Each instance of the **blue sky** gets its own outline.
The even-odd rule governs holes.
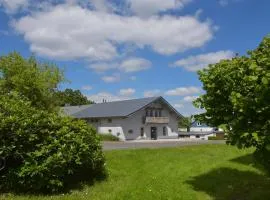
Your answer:
[[[175,0],[54,0],[0,0],[0,55],[4,55],[12,51],[17,51],[26,57],[34,53],[40,60],[56,63],[60,68],[64,69],[66,77],[70,82],[61,85],[61,89],[68,88],[79,89],[92,100],[98,102],[105,98],[109,101],[162,95],[184,115],[189,115],[198,112],[192,105],[191,101],[203,92],[196,71],[205,67],[211,63],[215,63],[222,59],[229,59],[237,53],[244,54],[249,50],[256,48],[263,37],[270,33],[269,21],[270,17],[270,0]]]

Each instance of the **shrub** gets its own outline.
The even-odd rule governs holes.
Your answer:
[[[214,136],[210,136],[209,135],[208,140],[224,140],[224,138]]]
[[[111,134],[100,134],[100,137],[102,141],[119,141],[119,138]]]
[[[74,120],[68,117],[61,117],[56,113],[49,113],[46,111],[41,111],[36,108],[31,107],[31,103],[16,94],[11,93],[5,96],[0,95],[0,156],[6,158],[6,169],[0,173],[0,189],[36,192],[58,192],[64,189],[74,177],[81,177],[82,173],[84,178],[93,179],[104,173],[104,157],[100,143],[100,140],[94,129],[81,120]]]

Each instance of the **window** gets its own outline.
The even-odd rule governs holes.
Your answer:
[[[197,126],[201,126],[201,122],[197,122]]]
[[[109,118],[108,121],[108,123],[112,123],[112,119]]]
[[[196,135],[196,138],[200,138],[200,135]]]
[[[150,116],[153,117],[154,116],[153,111],[152,109],[150,112]]]
[[[144,135],[144,129],[145,128],[141,127],[141,132],[140,130],[141,136],[142,138]]]
[[[107,131],[110,133],[112,133],[112,130],[110,129]]]
[[[117,132],[117,136],[120,136],[120,134],[121,133]]]
[[[133,130],[131,129],[127,132],[130,134],[134,133],[133,132]]]
[[[95,119],[95,121],[97,124],[99,120],[97,119]]]
[[[162,115],[162,111],[160,109],[159,111],[159,117],[163,116]]]
[[[163,136],[167,136],[167,127],[163,127]]]
[[[146,110],[146,115],[147,117],[150,116],[150,111],[148,110]]]
[[[158,117],[159,114],[157,109],[155,112],[155,117]]]

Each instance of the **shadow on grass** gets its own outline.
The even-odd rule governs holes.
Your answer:
[[[269,174],[267,170],[262,164],[257,161],[256,160],[254,156],[254,154],[247,154],[247,155],[235,158],[229,161],[234,162],[241,164],[251,166],[265,173],[268,173]]]
[[[63,194],[67,194],[71,192],[73,190],[81,190],[86,186],[91,186],[98,182],[106,181],[108,177],[108,173],[106,169],[102,169],[104,170],[96,172],[91,172],[82,170],[78,173],[74,174],[71,176],[65,178],[64,183],[64,188],[58,191],[52,192],[53,191],[42,190],[36,191],[21,189],[20,187],[2,188],[0,186],[0,195],[4,195],[10,193],[14,194],[15,195],[22,195],[37,196],[35,195],[47,196]],[[2,184],[0,179],[0,185],[4,185]]]
[[[250,171],[240,171],[236,169],[228,168],[220,168],[211,171],[205,174],[195,177],[191,180],[187,181],[188,184],[192,185],[193,189],[197,191],[201,191],[206,193],[211,196],[216,200],[220,199],[241,200],[245,200],[254,199],[263,200],[270,199],[270,179],[266,176]],[[247,161],[250,159],[248,157]]]

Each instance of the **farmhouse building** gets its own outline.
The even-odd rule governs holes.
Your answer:
[[[178,138],[178,122],[182,115],[162,97],[152,97],[150,98],[146,98],[102,103],[79,106],[71,106],[63,107],[64,113],[78,119],[83,119],[94,126],[100,134],[107,134],[109,133],[118,137],[122,140],[150,139],[169,138]]]

